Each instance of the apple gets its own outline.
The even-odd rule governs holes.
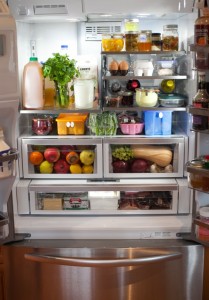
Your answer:
[[[69,165],[64,159],[60,159],[54,163],[54,169],[55,173],[62,174],[64,174],[68,173],[69,169]]]
[[[135,159],[132,164],[131,167],[131,172],[136,173],[143,173],[147,171],[149,167],[149,165],[147,161],[143,159]]]
[[[117,160],[113,162],[112,163],[113,169],[113,173],[127,173],[129,169],[129,163],[126,161],[121,160]]]
[[[60,151],[61,158],[65,158],[67,154],[71,151],[73,151],[77,148],[73,145],[64,145],[59,147]]]
[[[89,165],[93,164],[95,156],[95,155],[94,151],[90,150],[83,150],[80,154],[80,160],[83,164],[88,166]]]
[[[58,148],[54,147],[49,147],[51,148],[47,148],[44,152],[44,156],[47,161],[51,163],[53,163],[57,161],[60,157],[60,152]]]
[[[49,162],[46,160],[42,162],[39,167],[40,173],[45,174],[51,174],[53,171],[53,166],[54,164]]]

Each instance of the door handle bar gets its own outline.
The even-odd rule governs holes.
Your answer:
[[[111,259],[107,258],[99,259],[95,258],[75,257],[66,257],[43,254],[25,254],[25,259],[31,261],[35,262],[62,265],[74,266],[91,267],[116,267],[137,266],[147,264],[173,260],[174,259],[178,259],[183,255],[179,252],[167,252],[166,254],[164,253],[156,255],[144,257],[134,258],[119,258]]]

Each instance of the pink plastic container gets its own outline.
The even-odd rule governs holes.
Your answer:
[[[123,134],[134,135],[138,134],[142,132],[144,127],[144,123],[120,123],[120,128]]]

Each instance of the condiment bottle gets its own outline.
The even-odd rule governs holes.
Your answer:
[[[208,94],[206,89],[205,74],[204,72],[199,72],[198,89],[198,91],[196,95],[194,96],[193,101],[193,107],[198,108],[208,108],[209,106],[209,94]],[[208,129],[208,117],[206,116],[197,115],[193,115],[192,122],[192,128],[196,130],[204,130]]]
[[[24,108],[29,109],[42,109],[44,106],[44,79],[42,70],[42,66],[38,61],[37,57],[30,57],[30,61],[25,65],[23,72],[23,84],[22,88],[23,98],[23,104]]]
[[[200,45],[208,45],[209,43],[209,10],[207,2],[207,0],[204,0],[204,5],[202,9],[200,9],[200,13],[201,15],[196,19],[194,27],[194,40],[195,44]]]
[[[166,79],[162,80],[160,87],[160,89],[163,91],[161,92],[168,93],[172,93],[174,91],[175,87],[175,81],[171,79]]]
[[[197,18],[195,22],[194,29],[194,43],[201,46],[208,45],[209,43],[209,10],[207,2],[207,0],[205,0],[203,8],[200,9],[200,17]],[[209,67],[209,53],[198,49],[196,53],[195,66],[200,69],[208,69]]]
[[[4,156],[9,155],[11,149],[9,145],[4,141],[4,135],[3,130],[0,126],[0,156]],[[10,176],[12,171],[11,168],[11,162],[7,161],[3,162],[0,162],[0,178],[4,178]]]

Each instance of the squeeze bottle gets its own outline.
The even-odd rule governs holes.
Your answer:
[[[22,91],[23,97],[23,104],[24,108],[29,109],[42,109],[44,106],[44,79],[42,70],[42,66],[38,61],[37,57],[30,57],[30,61],[25,65],[23,72],[23,87]]]

